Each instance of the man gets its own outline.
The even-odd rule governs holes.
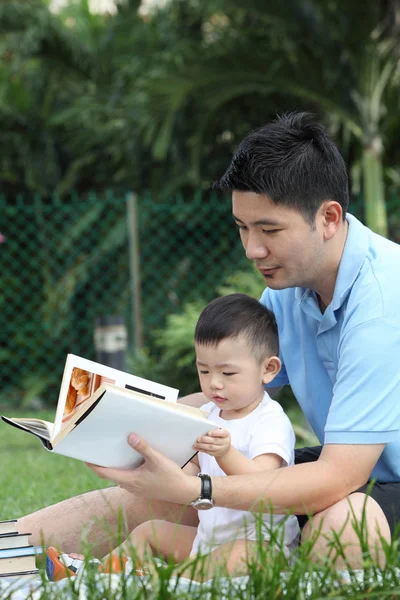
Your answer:
[[[263,274],[267,288],[260,300],[274,311],[278,324],[283,368],[277,379],[280,386],[290,383],[297,399],[322,444],[322,449],[306,449],[297,453],[296,465],[261,477],[252,474],[212,479],[212,494],[216,505],[246,510],[256,508],[260,499],[279,513],[292,509],[297,515],[314,515],[312,522],[302,517],[303,539],[322,529],[314,547],[314,557],[329,556],[333,531],[340,532],[348,561],[356,568],[362,566],[362,553],[353,521],[361,522],[364,510],[368,529],[368,544],[378,560],[381,540],[390,540],[400,516],[400,370],[398,366],[400,353],[399,279],[400,247],[374,234],[346,212],[348,203],[348,183],[345,166],[339,151],[323,129],[306,114],[290,114],[246,136],[217,187],[232,192],[233,215],[247,256]],[[211,492],[202,488],[203,480],[186,475],[176,466],[132,434],[129,441],[147,460],[138,470],[123,471],[93,467],[97,474],[118,484],[124,491],[114,487],[106,492],[110,507],[123,506],[129,523],[128,527],[151,517],[176,519],[179,514],[183,523],[193,523],[193,511],[182,508]],[[23,528],[55,536],[64,549],[73,541],[70,550],[76,550],[78,533],[90,514],[106,514],[106,503],[97,491],[49,508],[26,518]],[[63,531],[60,520],[63,513],[67,513],[69,533]],[[187,398],[186,402],[201,404],[205,400],[198,394]],[[372,478],[378,482],[371,487],[366,485]],[[339,556],[336,565],[344,566]],[[73,519],[75,509],[81,512]]]

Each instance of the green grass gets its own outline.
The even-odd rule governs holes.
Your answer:
[[[41,600],[79,599],[85,597],[95,600],[109,599],[114,600],[157,600],[174,598],[208,600],[227,598],[231,600],[263,600],[270,598],[292,600],[332,598],[373,599],[389,599],[400,598],[400,574],[397,569],[400,564],[399,546],[397,540],[386,548],[386,569],[379,570],[365,551],[365,578],[360,580],[359,574],[351,572],[347,582],[343,584],[342,575],[335,567],[335,561],[331,559],[317,566],[309,558],[312,547],[312,541],[299,548],[296,561],[289,565],[283,553],[276,552],[275,547],[279,545],[279,540],[265,547],[260,536],[258,555],[248,565],[249,578],[244,588],[237,587],[229,578],[217,577],[212,584],[203,587],[193,586],[188,589],[176,584],[183,567],[168,565],[155,566],[156,572],[151,583],[151,589],[142,589],[130,579],[103,577],[100,582],[90,571],[81,585],[86,586],[86,595],[80,596],[72,580],[54,595],[54,590],[43,578]],[[110,485],[95,476],[83,463],[47,452],[36,438],[0,422],[0,456],[1,460],[0,477],[0,520],[15,518],[77,494]],[[302,423],[298,412],[291,411],[290,416],[300,428]],[[53,413],[40,413],[41,418],[53,420]],[[314,443],[311,436],[307,443]],[[7,597],[0,593],[0,600]],[[340,539],[335,544],[340,548]]]
[[[48,452],[37,438],[1,422],[0,431],[0,520],[16,518],[67,498],[91,490],[109,486],[109,483],[99,479],[84,463]],[[53,421],[54,412],[41,412],[34,417]],[[8,410],[6,416],[19,416],[14,413],[10,415]],[[34,415],[24,414],[25,418]]]

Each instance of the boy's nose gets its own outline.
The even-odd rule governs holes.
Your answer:
[[[222,389],[223,387],[222,381],[218,378],[215,378],[215,377],[211,380],[211,384],[210,384],[212,389]]]

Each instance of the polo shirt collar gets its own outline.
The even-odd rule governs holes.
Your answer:
[[[346,218],[348,222],[348,232],[346,241],[338,272],[333,298],[331,304],[333,310],[337,310],[347,298],[365,260],[368,250],[369,243],[368,234],[368,229],[357,219],[352,214],[347,214]]]
[[[348,233],[344,249],[339,268],[332,301],[322,316],[322,314],[319,309],[315,293],[309,289],[299,287],[295,289],[295,296],[304,311],[311,316],[321,322],[320,333],[328,329],[336,324],[336,318],[334,312],[343,305],[363,264],[368,250],[368,229],[357,219],[352,214],[347,214],[346,217],[348,224]]]

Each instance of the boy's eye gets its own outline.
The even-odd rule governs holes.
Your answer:
[[[227,376],[231,376],[237,374],[234,372],[223,372],[223,375]]]
[[[264,233],[269,235],[274,234],[280,231],[279,229],[274,229],[276,230],[263,230],[263,234]]]
[[[200,374],[206,374],[209,372],[206,370],[199,370]]]

